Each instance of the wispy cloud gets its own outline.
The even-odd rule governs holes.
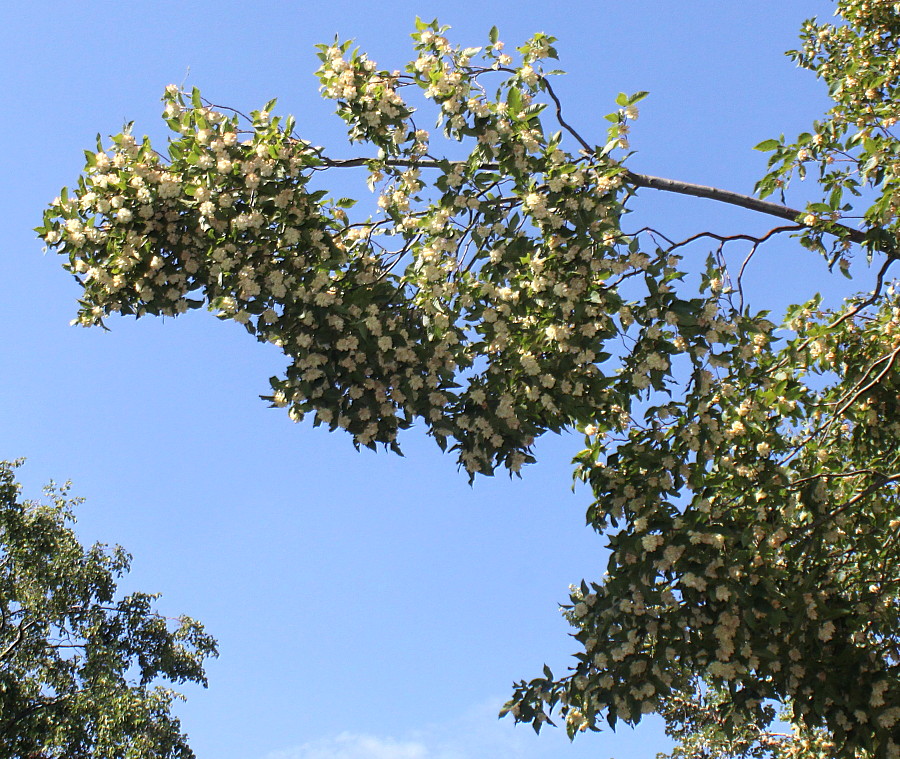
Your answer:
[[[638,757],[646,759],[669,747],[659,728],[647,724],[636,732],[625,730],[615,734],[609,733],[581,736],[571,745],[562,730],[546,730],[538,737],[527,727],[515,727],[511,720],[497,720],[497,701],[492,699],[472,709],[457,719],[409,731],[401,736],[383,736],[346,732],[333,736],[327,736],[268,754],[265,759],[548,759],[591,757],[599,759]]]
[[[333,737],[311,741],[289,749],[270,753],[266,759],[432,759],[428,749],[423,743],[415,741],[398,741],[393,739],[367,735],[354,734],[345,732]]]

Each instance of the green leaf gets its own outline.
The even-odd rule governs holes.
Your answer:
[[[780,141],[776,139],[767,139],[757,144],[753,149],[759,151],[766,152],[774,150],[781,145]]]
[[[509,89],[507,96],[507,100],[508,110],[511,116],[517,116],[522,109],[523,99],[521,90],[517,87],[514,86]]]

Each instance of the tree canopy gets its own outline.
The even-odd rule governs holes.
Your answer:
[[[759,143],[772,160],[753,197],[630,171],[628,132],[645,92],[620,95],[599,144],[568,124],[545,63],[557,57],[553,38],[540,33],[508,53],[494,28],[483,48],[456,47],[437,23],[417,22],[413,60],[402,70],[383,69],[347,41],[320,46],[322,94],[333,100],[351,141],[369,148],[359,157],[337,157],[297,136],[295,118],[274,115],[275,101],[246,115],[171,85],[164,94],[164,118],[173,133],[163,153],[126,130],[88,152],[84,174],[51,205],[38,232],[83,286],[77,322],[101,326],[110,314],[174,316],[204,306],[284,351],[288,366],[267,399],[296,419],[347,431],[357,446],[400,448],[400,432],[417,422],[473,477],[529,464],[538,435],[573,427],[586,435],[574,472],[593,492],[587,523],[610,541],[608,573],[573,588],[567,613],[579,646],[571,672],[519,682],[505,711],[539,729],[559,712],[571,735],[659,711],[694,756],[711,740],[717,752],[900,757],[900,675],[897,638],[900,565],[898,374],[900,306],[890,270],[898,256],[898,104],[900,3],[839,0],[837,22],[805,21],[795,60],[826,83],[834,105],[806,134]],[[758,247],[785,234],[827,259],[833,270],[865,280],[864,291],[835,305],[810,292],[783,317],[754,309],[742,278]],[[631,198],[653,189],[705,197],[749,208],[782,220],[764,235],[698,233],[675,241],[656,228],[628,228]],[[349,168],[363,171],[377,195],[377,213],[353,215],[354,200],[328,194],[328,175]],[[786,204],[792,178],[814,176],[820,198],[799,209]],[[773,733],[774,703],[784,705],[797,733]],[[417,121],[428,108],[437,112],[443,143]],[[750,253],[738,267],[724,253],[736,241],[750,243]],[[699,244],[713,250],[700,267],[691,254]]]
[[[139,592],[117,598],[117,579],[127,573],[131,557],[120,547],[112,549],[100,544],[84,549],[71,527],[78,499],[68,497],[68,487],[48,486],[46,502],[21,500],[14,470],[19,462],[0,462],[0,752],[4,757],[127,759],[194,757],[171,707],[179,694],[159,683],[206,683],[202,662],[216,653],[216,644],[199,623],[185,616],[171,621],[152,609],[157,596]]]

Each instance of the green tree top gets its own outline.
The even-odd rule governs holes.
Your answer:
[[[171,707],[178,694],[159,683],[206,682],[202,662],[216,653],[216,644],[199,623],[185,616],[171,621],[152,610],[156,596],[138,592],[117,599],[116,580],[128,571],[130,557],[120,548],[110,549],[100,544],[84,549],[71,528],[76,500],[68,497],[68,487],[48,487],[48,502],[22,501],[14,477],[15,463],[0,462],[0,755],[7,757],[52,757],[106,759],[187,758],[193,756]]]

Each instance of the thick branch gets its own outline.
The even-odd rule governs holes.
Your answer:
[[[627,181],[636,186],[715,200],[780,218],[803,223],[801,217],[804,215],[802,211],[776,203],[718,188],[636,173],[626,170],[625,175]],[[843,231],[848,239],[859,244],[865,244],[867,238],[863,232],[840,224],[832,224]]]
[[[1,661],[11,654],[14,650],[23,640],[26,632],[37,625],[37,621],[34,620],[26,623],[23,621],[17,629],[15,639],[11,641],[7,647],[0,653],[0,661]]]
[[[803,545],[807,544],[811,540],[814,535],[816,530],[826,522],[834,518],[863,499],[887,485],[896,482],[900,479],[900,473],[881,476],[878,480],[866,487],[855,495],[831,511],[821,516],[806,528],[808,534],[804,540]]]
[[[779,218],[796,222],[804,226],[810,226],[803,223],[803,211],[759,198],[713,187],[636,173],[626,169],[623,174],[626,181],[637,187],[642,187],[714,200]],[[401,168],[442,169],[447,163],[431,160],[385,159],[381,161],[367,158],[352,158],[350,159],[324,159],[324,166],[330,168],[341,168],[362,167],[374,162]],[[846,238],[860,245],[867,244],[867,239],[865,233],[838,223],[832,223],[830,227],[840,230]],[[499,164],[485,163],[481,167],[490,171],[499,170]]]

